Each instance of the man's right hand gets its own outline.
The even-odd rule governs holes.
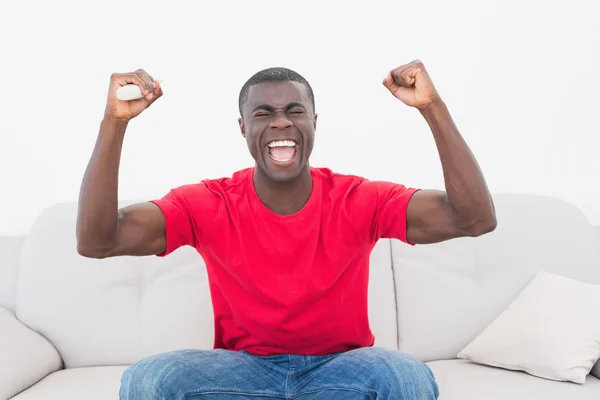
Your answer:
[[[127,122],[138,115],[147,108],[163,94],[161,87],[159,82],[154,80],[144,69],[139,69],[134,72],[126,73],[113,73],[111,77],[105,114],[106,117],[120,121]],[[135,84],[139,86],[144,97],[136,100],[126,101],[119,100],[116,96],[117,89],[128,84]]]

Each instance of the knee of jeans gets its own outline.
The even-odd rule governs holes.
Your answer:
[[[157,391],[160,386],[164,370],[161,366],[156,364],[161,361],[158,356],[152,356],[136,361],[125,370],[121,378],[121,391],[133,391],[139,394],[144,393],[153,393]]]
[[[416,393],[430,393],[437,398],[439,392],[435,377],[431,369],[423,362],[408,354],[392,350],[374,350],[374,356],[378,359],[377,361],[379,372],[378,376],[384,381],[379,382],[384,385],[398,385],[399,381],[405,388],[413,388]]]

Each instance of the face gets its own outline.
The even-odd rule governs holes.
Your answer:
[[[242,113],[243,117],[239,119],[241,131],[246,140],[250,152],[256,163],[257,168],[261,170],[267,178],[279,183],[290,182],[297,178],[304,169],[309,167],[308,161],[313,148],[317,117],[313,111],[313,106],[308,96],[306,88],[302,83],[288,82],[274,82],[258,84],[250,87],[247,100],[243,106]]]

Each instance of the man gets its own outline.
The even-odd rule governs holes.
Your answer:
[[[339,174],[309,165],[317,122],[313,92],[308,82],[296,72],[278,67],[257,72],[242,88],[239,99],[241,131],[256,165],[221,179],[207,180],[173,189],[161,199],[117,209],[117,180],[121,150],[127,123],[163,95],[160,84],[144,71],[112,75],[105,114],[94,150],[82,184],[77,225],[78,251],[83,256],[99,258],[127,255],[153,255],[164,256],[185,245],[194,246],[206,262],[215,317],[215,348],[209,351],[197,350],[174,351],[137,361],[122,375],[121,399],[398,399],[402,400],[437,399],[439,391],[433,374],[425,364],[402,352],[376,348],[367,315],[369,253],[380,238],[395,238],[410,244],[434,243],[463,236],[477,236],[492,231],[496,225],[494,206],[480,170],[421,62],[415,61],[390,71],[382,83],[398,100],[420,111],[432,130],[443,167],[446,191],[419,190],[388,182],[373,182],[361,177]],[[129,83],[139,84],[145,97],[128,103],[116,99],[116,88]]]

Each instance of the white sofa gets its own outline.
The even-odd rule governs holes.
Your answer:
[[[211,304],[203,261],[191,248],[184,248],[163,259],[155,257],[126,257],[98,260],[82,258],[76,251],[75,228],[76,204],[60,204],[43,211],[26,238],[0,237],[0,339],[0,398],[17,400],[80,399],[102,400],[117,399],[121,374],[132,362],[155,353],[184,348],[211,348],[213,335]],[[381,240],[372,254],[370,304],[372,327],[377,339],[376,345],[408,352],[427,362],[439,382],[442,400],[600,399],[600,362],[582,384],[552,381],[517,372],[479,365],[455,358],[458,353],[501,313],[540,269],[600,285],[600,229],[594,228],[577,208],[560,200],[532,195],[495,195],[499,225],[495,232],[478,238],[465,238],[434,245],[410,247],[397,241]],[[600,303],[589,307],[599,313]]]

